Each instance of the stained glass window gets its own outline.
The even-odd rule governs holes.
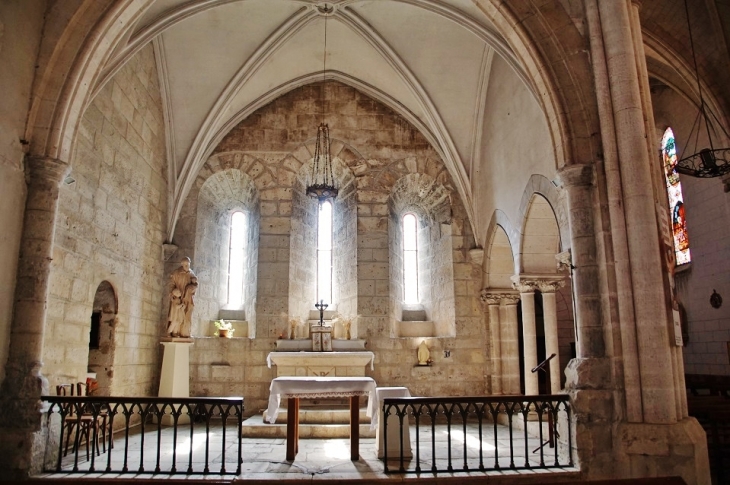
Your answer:
[[[689,263],[691,260],[682,191],[679,175],[676,170],[677,158],[677,153],[674,134],[671,128],[667,128],[662,138],[661,147],[661,153],[666,185],[667,189],[668,201],[671,217],[671,228],[673,236],[676,264],[679,265]]]

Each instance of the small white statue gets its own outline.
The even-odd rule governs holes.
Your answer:
[[[417,353],[418,361],[418,365],[430,365],[430,352],[426,343],[424,339],[418,347]]]

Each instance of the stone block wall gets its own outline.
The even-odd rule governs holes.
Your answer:
[[[70,162],[74,183],[61,186],[51,275],[44,349],[44,369],[52,388],[57,383],[83,381],[87,370],[90,321],[97,287],[105,280],[111,284],[118,302],[118,312],[115,327],[115,362],[111,393],[119,395],[149,395],[157,385],[160,309],[164,284],[161,248],[164,238],[167,197],[165,145],[162,106],[153,50],[150,46],[142,50],[113,77],[87,108],[81,123],[76,148]]]
[[[678,297],[686,312],[688,327],[689,341],[685,343],[684,352],[685,372],[689,374],[703,374],[730,375],[730,313],[727,309],[730,301],[730,260],[728,256],[730,252],[730,196],[723,189],[723,185],[719,179],[705,180],[682,176],[681,181],[683,187],[687,224],[692,260],[688,268],[676,272],[675,279]],[[722,296],[724,302],[720,308],[714,308],[709,304],[713,289]]]
[[[335,174],[342,174],[338,183],[339,193],[334,206],[333,247],[337,249],[333,253],[333,295],[337,305],[336,309],[339,314],[347,318],[357,317],[357,309],[358,288],[357,279],[357,214],[356,181],[351,171],[345,167],[338,159],[335,165]],[[354,338],[357,330],[355,321],[350,329]]]
[[[194,343],[190,349],[190,392],[192,396],[244,396],[245,411],[247,415],[257,414],[267,407],[270,382],[275,376],[275,369],[269,369],[266,365],[266,356],[271,349],[269,340],[263,339],[204,337],[194,337]]]
[[[289,276],[290,281],[288,311],[289,317],[305,322],[309,316],[309,312],[316,298],[317,239],[318,201],[303,194],[306,186],[305,177],[310,173],[309,164],[304,166],[300,173],[301,177],[292,192],[291,231],[291,238]],[[286,279],[286,274],[280,276]]]

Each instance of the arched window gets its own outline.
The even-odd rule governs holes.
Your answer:
[[[240,211],[235,211],[231,216],[229,251],[228,280],[228,296],[227,301],[229,309],[241,309],[244,299],[245,256],[246,234],[246,214]]]
[[[418,289],[418,255],[417,232],[417,218],[413,213],[408,213],[403,216],[402,222],[403,230],[403,299],[405,304],[414,304],[419,302]]]
[[[318,219],[317,260],[317,303],[321,300],[328,304],[332,304],[332,263],[333,219],[333,207],[331,201],[325,200],[319,204]]]
[[[679,175],[676,170],[677,158],[677,153],[674,135],[671,128],[667,128],[662,138],[661,147],[661,153],[667,191],[669,208],[671,216],[673,238],[676,263],[678,266],[684,264],[689,263],[691,260],[682,191]]]

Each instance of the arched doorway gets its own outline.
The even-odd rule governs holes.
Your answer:
[[[94,299],[89,336],[88,372],[96,373],[97,386],[93,392],[96,395],[109,396],[114,373],[113,365],[114,361],[116,320],[118,304],[114,289],[108,281],[102,281],[97,288]]]

